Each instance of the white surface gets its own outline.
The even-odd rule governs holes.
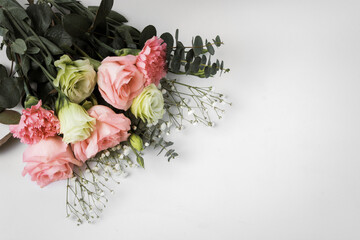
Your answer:
[[[142,1],[121,1],[117,0],[114,8],[125,14],[133,25],[141,29],[148,24],[156,25],[159,32],[180,30],[180,38],[189,43],[192,36],[199,34],[211,38],[219,33],[226,45],[219,49],[219,57],[224,59],[231,72],[209,82],[231,97],[234,105],[212,131],[204,127],[189,127],[182,133],[173,137],[181,157],[169,163],[164,159],[152,153],[146,155],[146,170],[136,170],[118,187],[100,221],[95,224],[76,227],[74,223],[65,218],[65,183],[55,183],[44,189],[38,187],[26,177],[21,177],[23,151],[26,145],[14,144],[0,150],[0,184],[1,188],[0,209],[0,239],[127,239],[157,239],[298,240],[360,240],[360,151],[360,94],[360,28],[359,1],[259,1],[204,1],[170,1],[166,0]],[[99,1],[83,1],[90,5]]]

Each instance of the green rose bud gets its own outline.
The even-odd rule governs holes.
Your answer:
[[[154,84],[151,84],[145,88],[140,95],[135,98],[131,106],[131,111],[136,118],[141,118],[145,123],[145,119],[148,123],[152,123],[156,122],[163,117],[164,111],[164,101],[162,93],[157,88]]]
[[[85,140],[89,137],[94,129],[95,124],[96,120],[88,115],[84,108],[77,104],[73,103],[69,101],[64,97],[59,97],[56,103],[56,109],[59,121],[60,121],[60,131],[63,135],[63,141],[67,143],[72,143]]]
[[[132,147],[138,151],[140,151],[144,150],[143,147],[143,142],[141,138],[137,135],[136,134],[132,134],[130,137],[130,143]]]
[[[54,65],[58,68],[58,73],[56,78],[54,81],[54,85],[60,89],[72,102],[79,103],[86,98],[90,96],[93,91],[96,84],[96,73],[93,67],[88,59],[84,60],[80,60],[72,61],[69,56],[63,55],[59,60],[55,61]]]
[[[96,105],[98,105],[98,103],[96,98],[93,93],[89,98],[84,101],[81,106],[86,110],[88,110],[92,107]]]
[[[36,97],[31,95],[27,95],[25,100],[24,107],[27,108],[32,108],[30,107],[36,105],[39,101],[40,100]]]

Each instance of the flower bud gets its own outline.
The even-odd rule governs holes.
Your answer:
[[[25,109],[27,108],[31,108],[31,106],[37,105],[37,104],[39,101],[40,100],[36,97],[31,95],[27,95],[25,101],[24,105]]]
[[[63,135],[63,141],[67,143],[72,143],[84,140],[88,138],[93,130],[96,122],[96,120],[88,115],[84,108],[77,104],[73,103],[69,101],[64,97],[60,96],[56,103],[56,110],[58,114],[58,118],[60,122],[60,131]]]
[[[131,111],[136,118],[141,118],[145,122],[152,123],[156,122],[163,117],[164,111],[164,101],[163,96],[160,90],[153,84],[151,84],[145,88],[140,95],[135,98],[131,106]]]
[[[81,106],[87,111],[88,110],[92,107],[96,105],[98,105],[98,103],[96,98],[93,93],[89,98],[84,101]]]
[[[141,138],[137,135],[136,134],[132,134],[130,137],[130,143],[132,147],[138,151],[142,151],[143,149],[143,142]]]
[[[54,81],[54,85],[60,89],[70,100],[75,103],[79,103],[85,99],[90,96],[93,91],[96,84],[96,73],[93,67],[88,59],[84,60],[80,60],[72,61],[69,56],[63,55],[59,60],[55,61],[54,65],[58,68],[57,78]]]

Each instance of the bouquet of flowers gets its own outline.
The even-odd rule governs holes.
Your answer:
[[[201,87],[190,85],[169,77],[176,75],[190,75],[202,78],[208,78],[220,72],[228,72],[221,60],[212,61],[211,56],[215,54],[215,48],[223,44],[219,36],[215,37],[212,41],[204,40],[199,36],[193,38],[191,46],[186,47],[178,39],[178,29],[174,36],[167,32],[159,35],[154,26],[150,25],[140,31],[127,24],[127,19],[122,15],[112,10],[113,0],[102,0],[99,7],[86,7],[76,0],[29,0],[26,9],[15,0],[0,0],[0,34],[3,38],[1,49],[6,48],[6,54],[11,63],[10,71],[0,64],[0,123],[9,124],[10,132],[28,146],[23,155],[24,166],[23,175],[29,175],[41,188],[57,180],[66,180],[66,208],[67,216],[72,216],[80,223],[98,218],[108,199],[106,193],[113,193],[109,186],[110,180],[116,182],[126,174],[125,168],[135,166],[144,167],[143,150],[151,146],[158,149],[169,161],[178,155],[172,147],[173,143],[164,139],[174,129],[182,130],[184,122],[213,126],[212,116],[221,118],[223,111],[219,103],[230,104],[223,95],[213,91],[213,87]],[[24,108],[22,115],[8,108],[14,108],[20,102]]]

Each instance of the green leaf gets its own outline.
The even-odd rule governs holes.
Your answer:
[[[72,14],[65,15],[63,18],[63,25],[65,30],[70,36],[75,37],[84,37],[84,35],[88,30],[91,25],[91,23],[87,17],[82,15],[76,14],[70,13]]]
[[[16,53],[17,53],[21,55],[25,54],[25,53],[27,49],[27,47],[25,41],[22,39],[16,39],[11,45],[12,50]]]
[[[12,108],[16,106],[19,102],[21,97],[22,91],[23,88],[22,83],[19,79],[11,77],[8,77],[8,74],[6,68],[2,65],[0,65],[0,108]]]
[[[214,44],[218,47],[220,47],[222,43],[221,44],[221,40],[218,34],[215,39],[214,41],[213,39]]]
[[[192,64],[191,65],[191,72],[193,73],[197,73],[199,71],[201,62],[201,58],[199,56],[195,57],[195,58]]]
[[[8,134],[2,138],[0,140],[0,145],[1,147],[4,143],[5,145],[5,141],[6,143],[12,136],[12,134],[10,133]]]
[[[3,124],[9,125],[12,124],[18,124],[20,120],[21,116],[22,115],[18,112],[11,110],[6,110],[0,113],[0,123]]]
[[[156,36],[157,32],[155,27],[153,25],[150,25],[146,26],[142,32],[141,31],[139,43],[139,47],[142,49],[146,41],[154,36]]]
[[[5,28],[1,27],[0,28],[0,36],[4,37],[8,34],[9,30]]]
[[[123,23],[128,22],[128,20],[122,15],[115,11],[110,11],[110,12],[107,16],[107,21],[112,24],[119,25]],[[99,8],[98,6],[89,6],[88,9],[94,13],[96,13]]]
[[[166,32],[164,33],[159,37],[164,40],[164,41],[167,45],[167,59],[169,60],[172,50],[173,50],[174,40],[173,36],[170,33]]]
[[[218,67],[216,63],[213,63],[211,69],[211,75],[216,75],[217,71],[218,71]]]
[[[3,8],[0,8],[0,24],[3,28],[7,29],[11,32],[14,32],[13,28],[10,22],[6,16],[4,12],[5,12]]]
[[[141,167],[145,168],[144,165],[144,159],[139,155],[137,155],[137,162]]]
[[[184,54],[185,49],[182,43],[181,42],[177,42],[177,46],[175,52],[174,51],[174,56],[171,62],[170,67],[171,65],[171,69],[174,73],[178,73],[180,70],[181,65],[181,61],[184,57],[185,52]]]
[[[7,46],[6,49],[6,53],[7,57],[10,61],[14,61],[15,59],[14,58],[14,54],[11,49],[11,46]]]
[[[200,36],[196,36],[194,41],[193,48],[195,56],[197,56],[201,54],[202,54],[203,48],[203,42],[201,37]]]
[[[49,28],[45,35],[48,39],[58,45],[61,49],[65,50],[69,49],[72,45],[72,39],[70,35],[66,32],[62,25],[56,25],[53,27]]]
[[[206,45],[208,52],[212,55],[216,54],[215,53],[214,47],[213,47],[211,43],[207,43]]]
[[[30,65],[30,59],[25,55],[23,55],[19,58],[21,58],[21,65],[20,63],[22,70],[23,73],[26,77],[31,66]]]
[[[178,42],[179,30],[180,29],[176,29],[175,36],[175,41]]]
[[[40,3],[36,4],[30,4],[26,11],[28,15],[32,21],[36,32],[40,34],[41,35],[43,35],[50,25],[53,17],[53,13],[49,5],[45,3]]]
[[[194,53],[193,49],[191,49],[187,52],[186,56],[186,60],[187,62],[191,62],[192,61],[194,57]]]
[[[33,55],[38,54],[40,52],[40,48],[36,47],[31,47],[27,49],[26,53]]]
[[[135,30],[131,27],[126,25],[122,25],[118,27],[117,26],[116,30],[124,41],[125,41],[128,48],[135,49],[137,48],[135,43],[134,42],[131,33]]]
[[[105,21],[106,17],[110,14],[114,1],[112,0],[102,0],[98,9],[97,9],[95,18],[91,27],[92,30],[94,30],[98,25],[104,21]]]
[[[201,58],[201,64],[200,68],[202,71],[205,67],[207,60],[207,58],[204,54]]]
[[[210,77],[211,71],[210,73],[211,69],[209,66],[206,66],[204,72],[206,78]]]
[[[26,39],[27,42],[31,42],[36,45],[36,46],[40,48],[44,48],[42,44],[40,43],[43,43],[53,56],[54,55],[59,55],[63,53],[63,50],[58,47],[58,46],[46,38],[44,37],[39,36],[39,38],[38,38],[34,36],[31,36]],[[51,56],[46,56],[49,57],[51,58]]]

